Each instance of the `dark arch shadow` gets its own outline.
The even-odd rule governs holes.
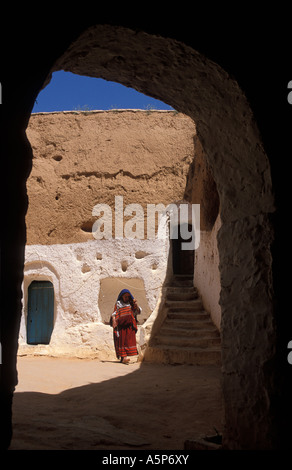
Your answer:
[[[27,92],[21,102],[24,107],[25,111],[22,113],[16,110],[17,116],[15,120],[16,123],[7,139],[9,151],[7,151],[7,156],[12,156],[19,155],[25,159],[20,168],[17,168],[17,176],[11,187],[11,194],[13,194],[13,202],[9,207],[10,211],[13,216],[8,217],[12,227],[17,229],[13,231],[19,235],[7,244],[7,248],[10,255],[10,265],[12,260],[16,261],[13,265],[13,270],[7,268],[7,281],[4,286],[5,295],[4,309],[12,313],[6,320],[4,324],[7,336],[2,344],[3,350],[7,351],[6,358],[8,365],[3,370],[6,381],[3,391],[9,394],[7,401],[9,407],[11,400],[11,394],[16,382],[15,359],[17,347],[17,338],[20,310],[20,289],[22,276],[23,260],[23,246],[25,238],[24,219],[25,208],[26,202],[25,201],[24,178],[20,178],[20,175],[27,174],[29,165],[29,152],[23,133],[28,117],[28,110],[46,74],[44,71],[44,61],[42,64],[42,72],[38,73],[31,72],[34,82],[28,89],[27,81],[20,87],[20,91],[15,97],[21,96],[21,92],[25,90]],[[263,372],[265,394],[272,395],[271,386],[273,389],[269,375],[272,365],[268,360]],[[258,371],[252,360],[248,360],[253,358],[244,356],[246,365],[249,364],[248,369],[253,371],[255,377]],[[225,352],[232,355],[232,351],[229,348],[229,343],[232,339],[228,335],[228,331],[226,328],[224,341],[227,340]],[[229,375],[241,377],[240,373],[241,369],[239,362],[238,368],[232,371],[228,371]],[[238,412],[233,408],[231,419],[233,419],[234,423],[238,422]],[[66,40],[58,49],[59,52],[68,45],[70,41]],[[16,224],[13,218],[15,213],[20,213],[19,219]],[[265,411],[263,415],[264,420],[269,419],[269,414]],[[269,337],[270,346],[274,346],[274,338]],[[257,407],[255,403],[251,409],[262,410],[261,406]],[[18,135],[18,140],[14,142],[12,137]],[[232,385],[231,381],[228,383],[228,377],[224,377],[227,381],[226,385]],[[238,353],[238,361],[242,361],[242,356]],[[229,427],[232,434],[232,423],[229,421]],[[202,129],[208,124],[202,122]],[[11,168],[14,166],[15,158],[13,158]],[[243,350],[247,350],[243,340]],[[8,118],[11,125],[11,114]],[[15,318],[14,325],[11,318]],[[221,156],[216,153],[216,158]],[[222,233],[222,239],[226,236]],[[7,413],[9,421],[9,409]],[[283,354],[286,355],[286,348]],[[241,397],[244,402],[244,395]],[[16,193],[12,193],[16,188]],[[230,402],[228,407],[232,407]],[[12,142],[12,148],[9,147]],[[245,315],[246,311],[241,313]],[[277,149],[275,154],[278,155]]]
[[[243,400],[248,391],[235,385],[234,376],[241,377],[243,362],[257,374],[258,364],[254,359],[253,348],[244,328],[233,330],[232,316],[235,309],[242,318],[243,323],[249,317],[256,330],[261,328],[262,320],[257,322],[253,312],[262,306],[256,306],[256,299],[266,302],[266,322],[271,318],[271,294],[265,287],[259,297],[253,296],[253,302],[246,301],[244,309],[237,307],[243,297],[251,298],[250,288],[244,280],[249,276],[254,277],[254,262],[263,272],[263,277],[267,278],[267,270],[271,270],[271,262],[262,266],[257,253],[258,249],[269,254],[271,237],[265,238],[263,231],[271,234],[269,214],[274,210],[268,162],[260,142],[260,137],[256,128],[251,111],[244,95],[235,81],[230,79],[222,68],[183,44],[167,38],[156,37],[143,32],[136,33],[130,29],[105,25],[96,25],[84,32],[77,39],[55,63],[51,71],[63,70],[85,75],[118,81],[161,100],[193,118],[197,126],[197,132],[215,180],[220,200],[220,215],[222,222],[218,237],[218,248],[221,261],[219,266],[222,289],[220,299],[222,315],[222,340],[223,386],[225,402],[227,429],[233,430],[242,414],[235,406],[231,391],[234,386],[238,397],[241,392]],[[229,262],[221,262],[230,246],[232,238],[236,258],[244,257],[247,249],[251,260],[245,263],[247,271],[234,269],[233,256],[227,255]],[[260,433],[265,442],[270,437],[268,411],[263,412],[256,402],[261,401],[260,394],[252,397],[256,403],[251,407],[267,418],[266,433]],[[262,231],[261,242],[263,246],[252,252],[248,244],[253,243],[254,231],[250,231],[250,223]],[[267,339],[267,348],[261,350],[263,355],[262,362],[273,361],[273,341]],[[250,159],[266,169],[265,175],[251,170],[249,163]],[[247,446],[250,438],[243,425],[242,430],[242,445]],[[230,436],[226,435],[226,441],[238,440],[238,432],[231,431]],[[270,377],[262,375],[262,387],[270,386]],[[237,292],[230,302],[229,282]],[[252,130],[250,139],[246,139],[245,130],[248,125]],[[242,347],[239,355],[235,335]],[[234,231],[234,222],[238,222],[238,229]],[[247,234],[246,239],[241,238],[242,231]],[[252,289],[258,293],[258,288],[255,284]],[[253,190],[248,192],[246,182]],[[232,367],[233,374],[225,372]],[[231,156],[231,160],[226,162],[226,156]],[[230,362],[231,355],[237,359]],[[255,420],[254,415],[246,420]],[[230,282],[230,272],[234,278]],[[249,408],[244,412],[249,415]]]
[[[141,363],[137,370],[137,365],[118,365],[122,368],[127,368],[127,375],[97,382],[99,366],[91,367],[91,383],[53,394],[33,392],[16,392],[14,398],[13,420],[14,424],[14,435],[10,450],[106,450],[110,449],[123,450],[165,450],[184,449],[184,441],[214,433],[214,428],[221,431],[223,418],[222,399],[220,383],[221,377],[220,368],[215,366],[205,368],[185,365],[177,366]],[[66,359],[35,358],[35,365],[30,366],[35,375],[35,385],[37,388],[37,368],[46,371],[46,380],[50,380],[50,373],[54,384],[60,372],[60,364],[66,363]],[[69,359],[66,366],[72,369],[72,374],[85,374],[82,370],[86,365],[86,360],[74,361],[73,366]],[[112,364],[101,364],[109,369]],[[48,361],[53,361],[53,365],[48,366]],[[136,371],[130,371],[134,366]]]

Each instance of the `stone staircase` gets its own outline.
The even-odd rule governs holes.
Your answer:
[[[185,364],[202,365],[221,364],[221,358],[220,335],[209,315],[203,308],[202,302],[198,295],[197,291],[193,286],[193,277],[184,275],[175,275],[171,284],[166,288],[165,307],[167,310],[167,314],[166,318],[158,332],[150,341],[144,357],[145,362],[150,362],[174,364]]]

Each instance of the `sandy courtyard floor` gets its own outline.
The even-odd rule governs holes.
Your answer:
[[[13,413],[14,432],[10,450],[99,450],[104,449],[184,450],[184,441],[215,434],[215,429],[222,433],[223,412],[220,383],[221,375],[220,368],[215,366],[169,365],[142,363],[123,365],[117,362],[99,362],[95,360],[50,358],[46,357],[18,357],[19,382],[14,396]]]

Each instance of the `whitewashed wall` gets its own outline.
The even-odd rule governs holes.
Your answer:
[[[101,280],[108,277],[131,278],[138,278],[144,280],[145,292],[149,307],[152,313],[146,323],[151,324],[156,313],[156,309],[161,292],[161,288],[166,276],[169,244],[166,239],[158,240],[116,239],[114,240],[96,240],[84,243],[52,245],[32,245],[26,247],[26,252],[23,289],[23,311],[19,339],[19,354],[33,354],[72,355],[80,357],[94,356],[100,359],[115,358],[112,335],[112,328],[102,322],[98,302]],[[46,280],[51,281],[54,287],[55,299],[54,328],[49,345],[27,345],[26,337],[27,299],[28,287],[33,280]],[[136,338],[140,343],[140,334],[145,325],[140,327]],[[113,292],[113,306],[116,299]],[[141,337],[145,337],[143,331]]]

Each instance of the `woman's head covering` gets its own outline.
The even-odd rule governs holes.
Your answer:
[[[119,294],[117,300],[120,300],[125,293],[128,293],[133,301],[133,297],[131,293],[128,289],[123,289]]]

